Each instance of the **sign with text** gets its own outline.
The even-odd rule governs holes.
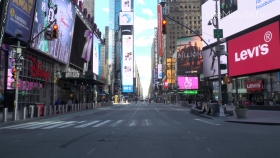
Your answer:
[[[202,48],[202,42],[199,36],[193,36],[191,37],[186,37],[177,39],[177,75],[196,74],[202,74],[203,72],[203,67]]]
[[[193,77],[183,76],[179,76],[178,79],[179,90],[194,89],[198,89],[198,77]]]
[[[254,81],[246,82],[245,85],[247,92],[254,92],[259,91],[260,93],[263,89],[263,81],[261,80],[257,81]]]
[[[259,29],[239,37],[229,41],[228,44],[228,56],[229,72],[229,76],[238,76],[245,75],[267,71],[280,69],[280,65],[278,60],[274,60],[280,58],[280,54],[279,52],[280,48],[279,37],[279,22],[274,22],[276,23],[271,24]]]
[[[33,17],[35,6],[35,0],[16,1],[14,0],[12,1],[10,0],[8,10],[9,14],[7,14],[7,19],[6,28],[5,32],[15,37],[16,37],[16,34],[21,34],[23,38],[19,38],[26,42],[30,39],[30,35],[32,26]]]

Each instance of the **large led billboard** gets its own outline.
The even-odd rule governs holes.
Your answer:
[[[30,39],[30,35],[32,26],[33,17],[35,5],[36,0],[30,0],[28,1],[21,2],[19,1],[10,1],[9,4],[8,8],[9,14],[7,14],[6,28],[5,32],[15,37],[16,37],[16,34],[21,34],[23,38],[19,38],[26,42]]]
[[[280,57],[279,49],[280,51],[279,34],[279,21],[274,23],[266,26],[234,39],[228,42],[228,56],[229,72],[229,76],[236,76],[247,75],[249,74],[280,69],[280,65],[278,60]]]
[[[192,36],[190,37],[178,38],[177,41],[177,75],[195,74],[199,74],[203,73],[203,67],[202,48],[202,42],[199,36]]]
[[[123,35],[122,38],[122,75],[122,92],[133,92],[133,61],[134,57],[133,46],[133,36],[131,35]]]
[[[167,58],[166,61],[167,69],[167,73],[166,71],[167,75],[167,81],[170,85],[171,84],[176,82],[176,77],[175,79],[176,74],[175,67],[176,59],[174,58]]]
[[[121,5],[122,3],[122,11],[125,12],[130,12],[131,10],[131,0],[122,0]]]
[[[214,79],[218,78],[218,57],[214,54],[216,53],[212,52],[210,48],[206,50],[205,49],[202,53],[203,57],[203,71],[204,79],[208,80],[210,79]],[[225,55],[221,55],[220,58],[220,63],[223,64],[227,64],[227,56]],[[226,53],[227,48],[226,47],[226,43],[220,44],[223,46],[223,49],[220,50],[220,53]],[[227,73],[227,69],[223,70],[221,70],[221,73],[222,75]],[[215,52],[215,48],[211,48],[214,50]]]
[[[132,26],[121,26],[121,35],[132,35]]]
[[[162,15],[163,17],[162,12],[162,6],[159,4],[157,7],[157,13],[158,19],[157,17],[158,23],[158,32],[157,30],[158,37],[157,35],[158,43],[158,52],[159,56],[162,56],[162,18],[163,20]]]
[[[32,38],[36,36],[47,26],[56,19],[56,22],[58,26],[59,34],[58,39],[54,39],[49,41],[44,38],[44,34],[42,34],[34,40],[34,42],[31,47],[56,59],[64,63],[68,63],[72,41],[73,31],[75,16],[75,8],[70,0],[58,1],[52,1],[38,0],[35,12],[33,29]]]
[[[198,77],[192,77],[184,76],[180,76],[176,79],[178,80],[178,84],[179,88],[177,89],[181,90],[194,89],[198,89]]]
[[[162,79],[162,64],[158,64],[158,79]]]
[[[225,38],[235,34],[274,17],[280,15],[280,9],[279,11],[280,1],[278,0],[222,0],[218,2],[218,13],[220,14],[219,23],[219,28],[223,30],[223,38]],[[206,41],[209,44],[215,43],[218,40],[214,38],[214,34],[213,29],[216,29],[212,25],[208,25],[209,21],[214,18],[215,12],[215,1],[209,0],[202,5],[202,36]],[[207,46],[204,44],[203,42],[203,46]]]
[[[93,34],[93,59],[92,57],[93,61],[92,59],[93,65],[92,63],[93,67],[93,73],[96,73],[94,74],[99,75],[99,51],[100,53],[99,46],[99,39],[95,36],[97,35]]]
[[[134,19],[133,12],[120,12],[119,17],[119,25],[133,25],[134,23]]]

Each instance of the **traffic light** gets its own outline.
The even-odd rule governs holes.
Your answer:
[[[223,80],[225,84],[227,84],[231,83],[231,78],[228,76],[224,76],[224,79]]]
[[[166,28],[167,21],[165,19],[163,20],[162,21],[162,34],[166,34],[167,33]]]
[[[55,24],[53,26],[53,38],[58,38],[58,26],[59,25]]]
[[[15,81],[16,80],[17,72],[18,71],[14,68],[13,70],[12,68],[12,77]]]

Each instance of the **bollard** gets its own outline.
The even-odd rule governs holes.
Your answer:
[[[47,116],[47,106],[44,106],[44,114],[42,115]]]
[[[41,111],[40,107],[35,108],[37,109],[37,117],[40,117],[40,109]]]
[[[64,113],[64,105],[61,105],[61,113]]]
[[[30,109],[30,118],[33,118],[34,112],[34,106],[31,106]]]
[[[59,115],[61,112],[61,105],[58,105],[58,111],[57,109]]]
[[[49,115],[52,115],[52,106],[50,104],[49,109]]]
[[[4,108],[3,111],[3,122],[7,122],[7,120],[8,108]]]
[[[22,115],[22,119],[25,120],[26,118],[26,107],[23,107]]]

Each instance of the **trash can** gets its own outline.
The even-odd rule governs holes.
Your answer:
[[[214,116],[219,116],[220,111],[219,104],[217,103],[210,103],[209,109],[210,107],[211,111],[211,115]]]
[[[44,116],[44,104],[42,103],[35,103],[36,111],[36,115],[37,113],[37,108],[40,108],[40,116]]]

